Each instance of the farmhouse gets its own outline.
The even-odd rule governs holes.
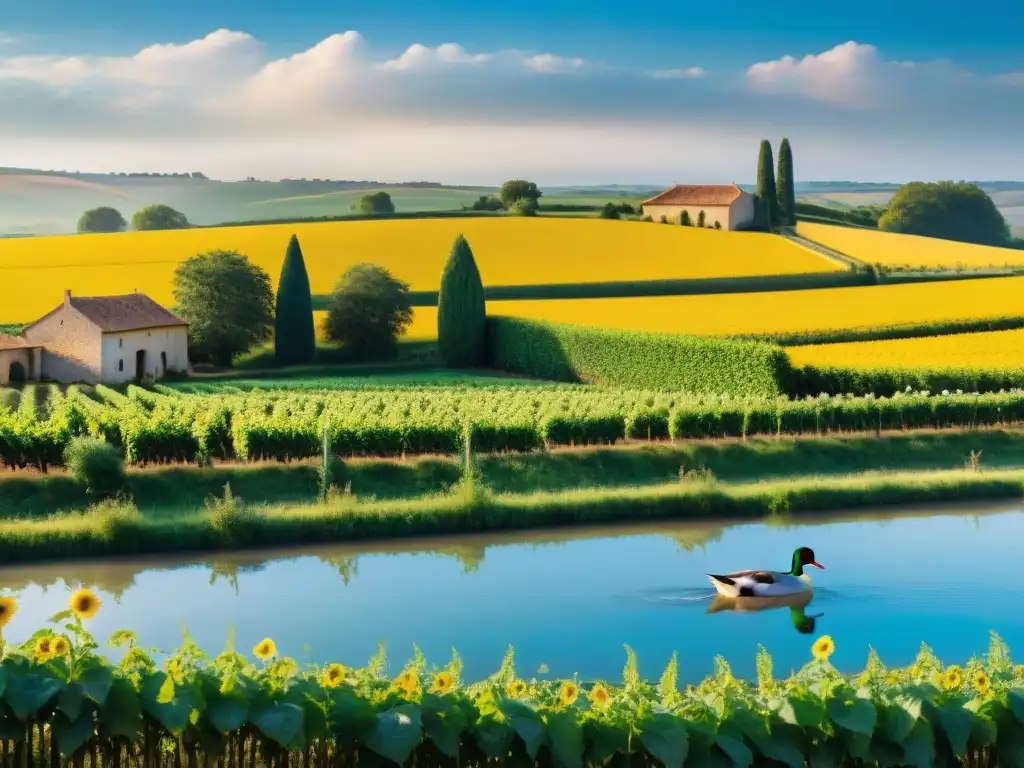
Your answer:
[[[0,385],[16,381],[98,382],[111,383],[162,377],[169,371],[188,371],[187,323],[141,293],[106,297],[74,297],[66,289],[63,303],[24,329],[20,336],[0,336]]]
[[[702,210],[704,214],[704,226],[714,228],[716,222],[725,230],[741,229],[753,222],[755,214],[754,196],[733,184],[727,185],[676,185],[642,203],[642,213],[659,222],[663,215],[668,222],[679,224],[683,210],[688,212],[691,223],[696,226]]]

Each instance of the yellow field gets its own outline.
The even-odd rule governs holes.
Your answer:
[[[1002,370],[1024,368],[1024,330],[1009,330],[930,337],[806,346],[786,348],[794,364],[865,369],[896,368],[967,369]]]
[[[874,230],[800,222],[796,228],[799,235],[854,258],[872,264],[935,268],[1018,266],[1024,264],[1024,251],[1013,249],[975,245],[919,236],[898,234]]]
[[[437,307],[413,307],[413,321],[401,339],[405,340],[432,340],[437,338]],[[325,337],[322,327],[327,314],[325,311],[313,311],[314,320],[317,339],[322,341]]]
[[[0,239],[0,322],[23,322],[35,319],[58,304],[66,287],[80,295],[109,295],[140,290],[165,305],[172,304],[172,278],[176,264],[200,252],[215,249],[236,249],[267,270],[276,284],[288,239],[294,232],[300,239],[313,293],[328,293],[348,266],[366,261],[383,265],[415,290],[436,290],[452,241],[460,231],[469,239],[486,285],[507,285],[743,276],[838,271],[839,265],[780,237],[759,233],[727,232],[620,221],[544,217],[532,219],[518,218],[435,219],[309,223],[173,231]]]
[[[487,301],[488,315],[502,315],[600,327],[706,335],[765,334],[909,324],[932,321],[1024,315],[1024,276],[963,281],[757,293],[668,297],[557,300]]]

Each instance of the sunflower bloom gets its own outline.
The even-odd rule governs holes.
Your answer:
[[[333,663],[328,666],[321,677],[321,681],[325,688],[334,688],[340,685],[344,680],[346,676],[346,670],[344,666],[337,663]]]
[[[948,691],[955,691],[961,689],[964,683],[964,677],[963,672],[959,666],[953,665],[946,670],[943,675],[941,680],[943,688]]]
[[[559,700],[563,706],[568,706],[573,704],[577,700],[579,693],[579,688],[574,682],[564,682],[559,691]]]
[[[831,656],[835,649],[834,640],[828,635],[824,635],[816,640],[812,646],[812,653],[815,659],[819,661],[825,661]]]
[[[915,679],[919,678],[921,674],[921,670],[918,664],[913,664],[909,669],[909,674],[911,678]]]
[[[443,694],[450,692],[454,687],[454,679],[451,673],[444,671],[437,674],[433,680],[433,690],[438,693]]]
[[[34,651],[34,656],[39,663],[45,663],[54,657],[54,636],[47,635],[39,638],[36,643]]]
[[[602,709],[609,705],[611,697],[609,692],[603,684],[598,683],[590,689],[588,697],[594,707]]]
[[[413,670],[410,669],[402,671],[395,680],[394,683],[397,688],[411,694],[415,692],[419,685],[419,681],[418,674]]]
[[[91,589],[83,588],[74,592],[71,597],[69,602],[69,606],[76,616],[83,620],[88,620],[93,618],[98,611],[101,605],[101,601],[97,595]]]
[[[8,596],[0,597],[0,630],[7,625],[17,612],[18,608],[18,604],[14,598]]]
[[[982,670],[977,670],[972,674],[971,679],[972,685],[980,694],[984,695],[988,694],[991,688],[990,680],[986,673]]]
[[[263,640],[254,647],[253,650],[254,655],[259,659],[265,661],[276,655],[277,651],[274,641],[268,637]]]
[[[53,639],[52,650],[55,657],[62,657],[68,655],[70,651],[70,644],[66,637],[58,636]]]
[[[507,692],[510,698],[520,698],[527,692],[527,684],[522,680],[517,679],[510,682],[507,687]]]

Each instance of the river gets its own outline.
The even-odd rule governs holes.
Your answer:
[[[52,564],[0,569],[0,589],[18,597],[20,610],[3,634],[7,641],[21,642],[66,603],[69,588],[84,584],[97,590],[105,603],[90,627],[103,642],[118,627],[136,630],[143,645],[171,649],[180,641],[182,624],[211,656],[223,648],[231,626],[244,653],[266,635],[275,639],[280,652],[302,660],[363,665],[383,641],[395,672],[418,645],[432,663],[445,664],[457,647],[469,679],[493,673],[510,644],[515,647],[518,673],[529,677],[545,666],[550,675],[618,679],[625,658],[623,643],[636,649],[644,676],[657,677],[673,652],[678,651],[682,681],[696,681],[712,670],[714,656],[723,654],[738,675],[751,676],[758,642],[772,653],[777,674],[803,665],[814,638],[827,633],[836,641],[835,664],[847,672],[861,669],[871,644],[890,666],[909,664],[924,640],[949,664],[987,650],[990,629],[996,631],[1015,648],[1024,648],[1024,585],[1018,560],[1024,525],[1019,506],[951,506],[797,518],[788,521],[685,524],[592,528],[319,547],[313,549]],[[787,569],[794,548],[811,546],[826,570],[813,572],[815,596],[803,610],[785,607],[758,612],[709,611],[713,591],[704,574],[750,568]]]

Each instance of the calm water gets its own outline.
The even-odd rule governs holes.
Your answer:
[[[246,651],[267,634],[273,637],[284,655],[361,666],[383,640],[396,670],[418,644],[431,661],[446,663],[453,646],[458,648],[470,677],[494,672],[509,644],[516,646],[519,673],[531,674],[544,663],[555,676],[618,677],[624,660],[623,642],[637,650],[643,674],[657,677],[673,651],[679,651],[682,678],[693,681],[711,671],[713,656],[723,654],[739,675],[752,675],[757,642],[770,649],[780,673],[805,663],[813,638],[828,632],[837,642],[835,662],[841,669],[860,669],[871,643],[889,665],[909,663],[923,639],[945,660],[961,662],[987,648],[989,629],[997,630],[1014,648],[1024,649],[1020,544],[1024,539],[1024,512],[1007,508],[941,508],[819,521],[802,517],[800,526],[754,524],[609,528],[338,547],[188,559],[79,563],[0,570],[0,589],[20,596],[21,609],[4,636],[18,643],[66,603],[68,586],[89,585],[101,592],[106,604],[92,624],[101,639],[122,626],[138,631],[143,644],[169,649],[179,641],[182,622],[205,650],[220,651],[233,625],[239,649]],[[752,567],[786,567],[794,547],[811,546],[827,570],[813,573],[816,595],[803,612],[782,608],[751,613],[708,612],[713,591],[703,574]],[[802,635],[795,626],[803,616],[817,616],[811,633]]]

